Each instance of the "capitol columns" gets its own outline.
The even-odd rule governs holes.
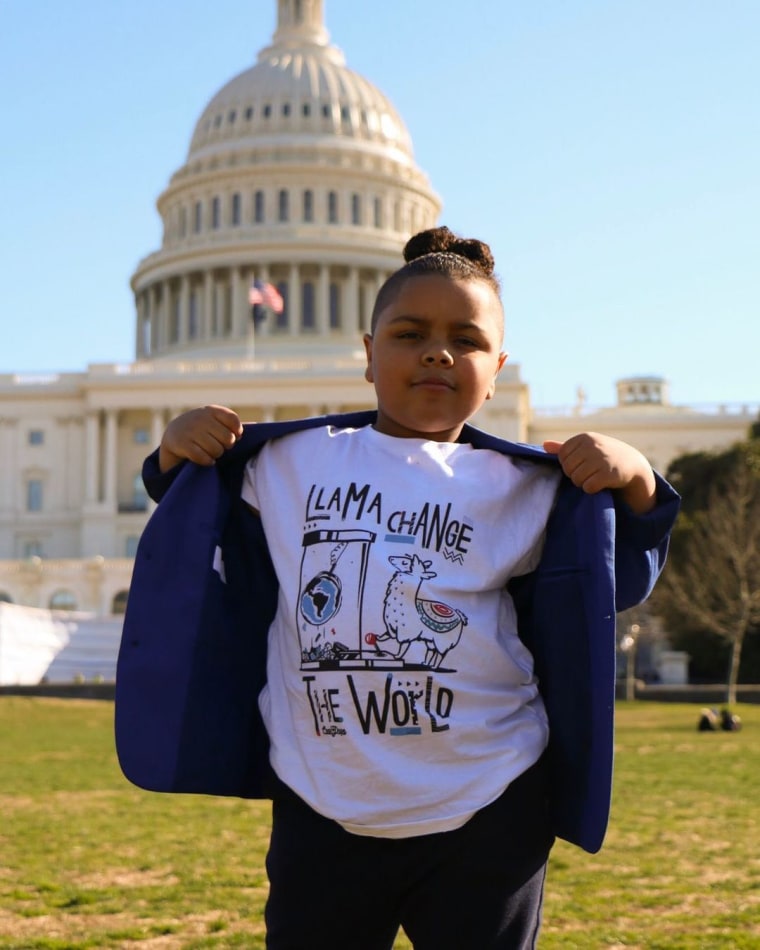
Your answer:
[[[114,409],[107,409],[105,417],[105,447],[104,470],[104,503],[108,513],[116,513],[117,507],[117,441],[118,411]]]
[[[357,266],[350,266],[348,274],[348,281],[346,287],[346,294],[345,319],[343,329],[346,333],[357,334],[361,331],[360,322],[359,287],[359,274]]]
[[[190,294],[189,274],[184,273],[180,276],[179,309],[180,317],[179,322],[179,343],[187,343],[189,336],[189,326],[190,308],[189,304]]]
[[[319,268],[318,284],[317,289],[317,326],[319,335],[325,337],[329,334],[330,322],[329,273],[329,266],[323,263]]]
[[[247,303],[245,291],[245,274],[238,265],[230,267],[231,301],[232,316],[231,321],[231,334],[233,339],[244,338],[247,332],[246,319]]]
[[[91,410],[86,413],[85,424],[85,505],[91,509],[99,500],[99,467],[100,445],[100,414],[98,410]]]
[[[288,277],[288,298],[287,302],[288,320],[288,328],[290,336],[297,336],[301,330],[301,295],[300,266],[293,263],[290,267]]]

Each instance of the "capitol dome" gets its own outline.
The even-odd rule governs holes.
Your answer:
[[[378,88],[345,65],[343,53],[330,43],[324,21],[322,0],[278,0],[276,32],[253,66],[231,79],[211,99],[196,123],[185,164],[175,172],[157,204],[163,223],[162,247],[141,261],[131,281],[137,304],[137,359],[243,356],[252,343],[248,290],[253,278],[276,285],[285,303],[282,313],[272,314],[256,329],[256,353],[268,357],[303,354],[326,358],[355,353],[369,321],[374,296],[387,275],[399,266],[403,245],[412,233],[435,225],[441,205],[426,176],[415,164],[411,138],[398,112]]]

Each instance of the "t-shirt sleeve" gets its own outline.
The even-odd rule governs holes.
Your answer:
[[[535,541],[526,551],[524,556],[518,561],[513,570],[512,576],[519,576],[530,573],[537,568],[541,558],[545,542],[548,520],[556,502],[557,493],[561,477],[561,470],[534,465],[526,470],[526,482],[521,503],[527,507],[526,516],[527,524],[533,523],[531,532],[535,537]]]
[[[241,491],[241,497],[249,506],[260,511],[260,505],[256,482],[256,474],[257,464],[261,454],[249,459],[245,466]]]

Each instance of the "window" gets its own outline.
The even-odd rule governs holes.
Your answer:
[[[276,314],[275,329],[280,330],[287,329],[289,324],[288,309],[288,297],[289,287],[287,281],[279,281],[276,286],[283,300],[283,309],[281,313]]]
[[[254,197],[254,223],[263,223],[265,219],[265,197],[263,191],[260,190],[255,192]]]
[[[302,329],[307,330],[312,330],[316,329],[315,309],[314,303],[315,299],[314,283],[307,281],[302,284],[302,314],[301,319]]]
[[[383,228],[382,213],[382,200],[377,196],[374,200],[373,215],[374,213],[374,226],[377,228]]]
[[[115,594],[112,600],[111,610],[112,614],[121,615],[125,614],[128,597],[128,591],[122,590]]]
[[[150,443],[150,434],[147,428],[143,427],[138,427],[133,430],[133,444],[146,445]]]
[[[271,105],[267,104],[264,107],[263,112],[264,118],[269,118],[271,115],[272,109]]]
[[[329,324],[331,329],[339,329],[341,325],[341,289],[339,284],[335,283],[330,283],[329,288]]]
[[[310,190],[305,190],[303,196],[303,218],[304,222],[313,222],[314,218],[314,205],[313,192]]]
[[[322,114],[324,118],[330,118],[332,113],[331,105],[325,103],[322,107]]]
[[[179,339],[180,318],[181,310],[181,303],[178,295],[174,297],[170,315],[169,338],[169,343],[176,343]]]
[[[254,111],[253,107],[248,107],[246,108],[245,113],[245,119],[250,121],[254,115]]]
[[[28,444],[32,446],[44,445],[44,431],[39,429],[33,429],[28,431]]]
[[[188,304],[189,308],[188,313],[188,338],[193,339],[197,338],[199,331],[198,300],[198,292],[194,289],[190,291]]]
[[[126,557],[130,558],[134,558],[136,555],[139,539],[139,535],[130,535],[125,538],[124,548]]]
[[[43,510],[43,483],[41,479],[37,478],[31,478],[27,480],[26,489],[26,510],[30,512],[38,512]]]
[[[70,590],[58,590],[50,596],[49,605],[49,609],[54,610],[77,610],[77,603],[75,595]]]
[[[25,540],[23,546],[23,556],[26,558],[39,557],[43,557],[43,547],[42,542],[36,539]]]
[[[194,206],[194,232],[199,233],[202,228],[202,203],[199,201],[197,201]]]
[[[302,113],[304,117],[309,117],[311,114],[311,108],[310,103],[304,103],[302,107]]]
[[[291,111],[291,107],[290,103],[284,103],[282,106],[282,115],[285,117],[289,116]]]
[[[239,226],[241,222],[241,197],[239,193],[233,193],[231,201],[231,212],[230,217],[232,226]]]
[[[220,225],[220,198],[217,196],[212,199],[212,219],[211,223],[214,230],[219,229]]]
[[[230,110],[228,114],[228,121],[231,125],[235,122],[236,116],[236,111],[234,110]]]
[[[186,236],[187,230],[187,208],[184,206],[180,208],[179,225],[179,236],[182,238]]]
[[[338,197],[336,191],[330,191],[328,194],[328,223],[338,223]]]
[[[288,194],[287,190],[284,189],[279,191],[278,200],[278,218],[280,222],[287,222],[289,217],[289,207]]]
[[[357,225],[361,225],[361,197],[357,194],[353,194],[352,197],[351,202],[352,224]]]
[[[11,597],[8,593],[4,591],[0,591],[0,602],[7,603],[14,603]]]
[[[133,478],[132,506],[134,511],[143,511],[147,510],[148,498],[147,492],[144,485],[141,473],[136,473]]]

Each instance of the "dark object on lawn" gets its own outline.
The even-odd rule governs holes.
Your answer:
[[[717,710],[710,708],[703,708],[701,711],[700,718],[697,725],[697,729],[701,732],[708,731],[717,731],[719,724],[719,720]]]
[[[720,720],[720,728],[725,731],[739,731],[742,726],[741,720],[739,716],[730,712],[727,708],[721,709]]]

